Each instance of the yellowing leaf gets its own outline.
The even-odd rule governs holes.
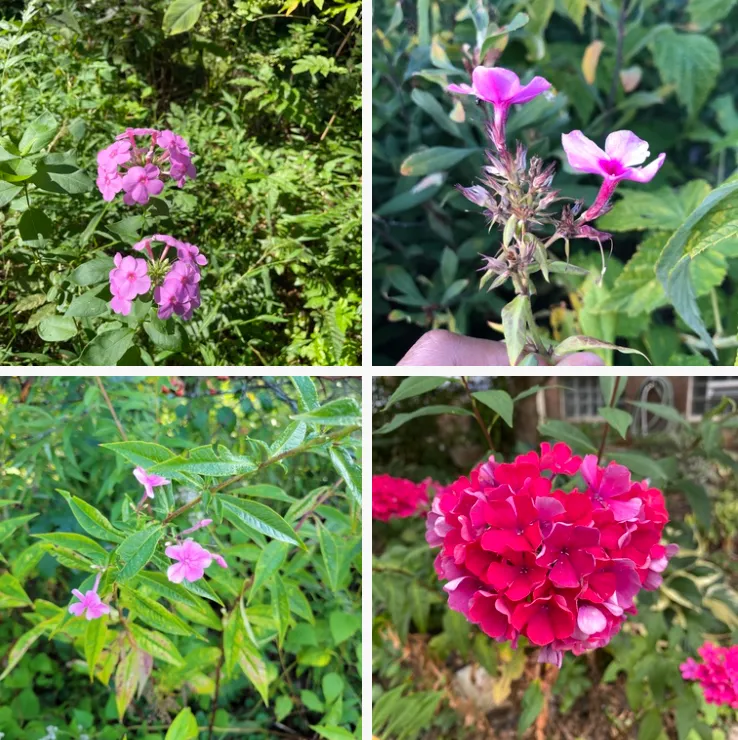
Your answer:
[[[601,40],[595,40],[589,44],[585,50],[582,60],[582,72],[586,81],[590,84],[594,84],[596,77],[596,72],[601,54],[605,46]]]

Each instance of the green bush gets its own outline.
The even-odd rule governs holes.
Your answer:
[[[244,0],[234,3],[102,2],[84,8],[78,3],[52,4],[33,1],[0,11],[0,122],[3,133],[0,168],[1,319],[0,361],[9,364],[172,364],[181,365],[358,364],[360,351],[360,22],[347,3],[304,4],[286,16],[279,2]],[[132,244],[157,230],[197,244],[209,260],[201,281],[202,303],[191,321],[157,322],[149,305],[137,300],[129,317],[116,316],[108,306],[107,271],[116,252],[129,253]],[[128,127],[170,128],[188,141],[199,174],[181,190],[168,188],[145,208],[124,206],[119,196],[107,205],[95,186],[96,154]],[[203,6],[202,12],[188,31],[169,34],[165,11],[174,5]],[[36,120],[47,133],[24,157],[16,157],[14,148]],[[80,310],[81,295],[94,299],[94,309]],[[115,330],[121,339],[111,348],[103,336]]]
[[[274,733],[329,740],[361,737],[361,547],[358,383],[265,377],[229,379],[93,378],[4,380],[0,386],[0,447],[3,459],[0,508],[0,730],[6,740],[50,740],[56,727],[60,738],[119,740],[187,740],[237,735],[255,740]],[[171,582],[167,574],[175,559],[166,554],[167,546],[187,537],[226,560],[226,569],[213,562],[200,579]],[[89,621],[69,613],[73,589],[97,590],[110,613]],[[137,465],[172,482],[155,488],[151,500],[132,473]],[[214,521],[187,534],[205,518]]]
[[[738,344],[734,287],[738,238],[735,177],[738,122],[734,91],[737,84],[733,32],[738,16],[737,3],[697,0],[681,3],[614,0],[524,0],[397,3],[385,0],[374,5],[373,98],[374,351],[376,364],[395,364],[425,330],[441,328],[488,339],[499,339],[506,321],[501,312],[515,294],[510,284],[480,290],[481,255],[495,256],[502,246],[502,222],[490,229],[487,217],[453,188],[478,183],[490,144],[484,129],[485,108],[445,90],[450,83],[468,83],[471,69],[482,62],[511,69],[526,81],[539,74],[552,83],[552,91],[511,112],[507,141],[521,140],[530,154],[558,166],[553,186],[565,200],[592,204],[600,179],[571,172],[561,147],[561,135],[579,128],[601,146],[608,132],[629,128],[649,143],[652,156],[665,151],[666,163],[650,184],[620,183],[612,210],[593,223],[613,238],[602,242],[608,269],[600,283],[601,259],[597,241],[580,238],[554,244],[548,258],[558,262],[557,271],[533,273],[533,318],[546,348],[579,334],[642,351],[653,364],[733,364]],[[608,363],[647,364],[638,354],[619,355],[607,348],[600,353]],[[530,223],[526,235],[548,239],[552,230]]]

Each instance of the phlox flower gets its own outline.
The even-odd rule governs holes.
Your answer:
[[[406,479],[396,478],[386,474],[372,476],[372,518],[386,522],[396,518],[405,518],[415,515],[428,500],[428,486],[432,482],[428,479],[418,484]]]
[[[110,302],[112,310],[116,313],[126,315],[130,313],[133,299],[149,291],[151,287],[151,280],[148,274],[148,267],[145,259],[138,259],[131,256],[123,256],[118,252],[114,258],[115,268],[109,272],[110,290],[114,298]]]
[[[623,130],[610,133],[606,139],[604,151],[580,131],[576,130],[562,136],[562,144],[570,166],[579,172],[601,175],[604,180],[595,202],[579,219],[583,222],[593,220],[603,213],[612,194],[620,181],[629,180],[641,183],[650,182],[662,166],[666,155],[662,152],[651,163],[644,167],[636,166],[643,164],[649,155],[649,144],[630,131]]]
[[[227,563],[221,556],[213,554],[191,539],[187,539],[184,543],[168,546],[165,551],[166,555],[177,562],[170,566],[167,571],[167,578],[174,583],[180,583],[184,580],[194,582],[202,578],[205,570],[214,560],[220,567],[227,568]]]
[[[473,95],[478,99],[492,104],[494,108],[494,121],[492,131],[494,144],[501,150],[505,148],[505,126],[511,105],[527,103],[551,87],[551,83],[539,76],[534,77],[528,85],[521,85],[519,78],[513,71],[498,67],[491,68],[479,66],[472,71],[472,85],[464,84],[450,84],[447,89],[451,93]]]
[[[70,604],[68,611],[75,616],[85,616],[88,621],[95,619],[110,613],[110,607],[101,600],[97,592],[101,576],[99,573],[92,589],[84,593],[74,588],[71,593],[80,601]]]
[[[169,484],[170,480],[156,474],[149,474],[142,467],[138,466],[134,469],[133,473],[140,484],[143,485],[145,491],[144,495],[149,498],[154,498],[154,493],[153,488],[163,486]]]
[[[131,167],[122,179],[123,190],[125,191],[124,202],[127,205],[133,205],[134,203],[145,204],[149,201],[150,196],[158,195],[163,189],[164,185],[163,181],[159,179],[160,172],[159,168],[151,164],[147,164],[143,167],[137,166]]]
[[[545,444],[539,450],[518,456],[512,463],[498,463],[492,458],[449,486],[439,487],[426,521],[426,539],[430,546],[440,548],[434,564],[439,578],[446,581],[449,608],[460,612],[492,638],[516,643],[521,635],[542,648],[538,660],[561,666],[565,650],[577,654],[606,645],[621,627],[628,614],[635,613],[634,599],[641,588],[654,589],[660,584],[660,575],[677,549],[676,545],[662,545],[659,541],[668,517],[661,492],[644,482],[632,482],[629,469],[615,463],[600,467],[595,456],[577,457],[564,443]],[[580,473],[586,485],[583,491],[563,483]]]
[[[734,709],[738,709],[738,645],[733,645],[729,647],[722,647],[706,642],[697,651],[703,662],[698,664],[693,658],[688,658],[686,662],[680,665],[683,679],[698,681],[702,688],[706,702],[711,704],[728,706]]]

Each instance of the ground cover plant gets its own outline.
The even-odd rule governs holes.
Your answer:
[[[84,4],[14,1],[0,9],[0,361],[5,364],[182,365],[358,364],[360,341],[360,18],[358,2],[284,3],[271,0],[196,3],[189,0]]]
[[[575,351],[594,350],[607,364],[734,364],[737,344],[734,304],[735,259],[737,252],[735,149],[738,120],[734,101],[736,2],[657,3],[650,0],[510,1],[490,4],[480,0],[398,3],[377,3],[373,43],[373,113],[374,351],[376,364],[396,363],[427,331],[435,341],[445,341],[439,330],[505,343],[499,360],[487,364],[556,364]]]
[[[11,378],[0,383],[0,447],[3,459],[0,510],[0,735],[7,740],[123,740],[211,740],[222,737],[348,740],[361,734],[361,561],[359,384],[351,380],[261,378]]]
[[[738,579],[736,555],[738,464],[735,457],[736,406],[727,399],[692,424],[670,404],[627,402],[622,395],[626,379],[602,378],[602,423],[582,426],[551,418],[536,422],[537,379],[437,378],[375,379],[372,512],[373,521],[373,732],[381,740],[457,737],[465,739],[606,740],[727,740],[738,728]],[[662,424],[664,431],[637,436],[634,415],[641,408]]]

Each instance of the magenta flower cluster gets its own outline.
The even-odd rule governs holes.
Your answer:
[[[149,292],[153,286],[153,298],[158,306],[157,317],[165,320],[176,314],[187,320],[191,319],[194,310],[201,305],[199,285],[201,279],[200,266],[207,265],[207,260],[196,245],[181,241],[172,236],[164,234],[155,234],[132,245],[135,250],[145,252],[147,259],[122,256],[119,252],[114,256],[115,267],[109,273],[110,289],[113,296],[110,305],[115,313],[126,315],[130,313],[133,299]],[[164,248],[157,259],[151,246],[155,243],[163,244]],[[176,250],[177,258],[172,264],[166,259],[170,249]]]
[[[180,189],[188,179],[196,179],[196,169],[191,160],[192,155],[185,139],[169,130],[159,131],[147,128],[129,128],[124,133],[117,136],[115,142],[97,154],[98,170],[97,185],[105,201],[112,201],[119,192],[124,191],[123,202],[128,205],[145,205],[151,197],[161,193],[167,180],[172,180]],[[148,137],[149,142],[139,143],[138,139]]]
[[[707,642],[696,651],[704,662],[698,663],[692,658],[687,659],[680,667],[684,679],[699,682],[702,688],[706,702],[717,705],[725,705],[738,710],[738,645],[727,647],[721,647]]]
[[[189,537],[182,542],[183,537],[210,525],[214,520],[205,518],[200,520],[188,529],[182,531],[176,538],[176,542],[166,547],[165,554],[175,562],[167,569],[167,577],[170,582],[178,584],[184,581],[192,583],[204,577],[205,569],[214,562],[225,569],[229,566],[222,555],[209,551]],[[75,616],[83,616],[89,621],[110,613],[111,609],[109,605],[104,603],[98,593],[102,573],[98,573],[92,589],[84,593],[77,589],[72,589],[72,594],[77,600],[69,605],[68,612]],[[139,509],[146,500],[155,498],[154,488],[168,485],[171,481],[155,473],[149,473],[138,465],[133,472],[134,477],[142,485],[144,490]]]
[[[542,648],[538,661],[561,665],[565,650],[578,654],[606,645],[620,629],[628,614],[636,613],[634,598],[641,589],[655,590],[662,583],[661,574],[678,547],[659,543],[668,518],[662,492],[645,482],[632,481],[628,468],[613,462],[602,468],[594,455],[578,458],[565,443],[542,444],[540,454],[534,451],[519,456],[511,463],[499,463],[491,459],[436,494],[427,522],[428,545],[441,548],[434,564],[439,578],[448,581],[444,588],[449,595],[449,607],[479,626],[491,638],[516,644],[521,635]],[[577,473],[584,479],[584,490],[562,491]]]

